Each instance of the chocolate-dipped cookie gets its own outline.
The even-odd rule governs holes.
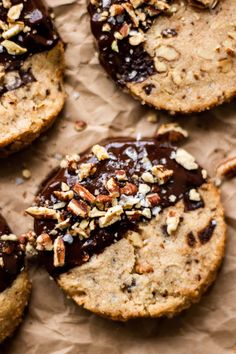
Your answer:
[[[25,267],[25,243],[23,239],[18,239],[11,231],[4,218],[0,215],[0,343],[6,338],[13,334],[14,331],[22,320],[24,310],[28,302],[31,286],[26,268]]]
[[[0,115],[0,157],[5,156],[24,147],[29,144],[42,132],[50,126],[62,108],[65,97],[62,84],[62,79],[64,64],[64,50],[63,45],[55,28],[52,22],[51,16],[48,10],[41,0],[28,0],[24,1],[16,0],[5,0],[0,5]]]
[[[207,173],[197,163],[192,155],[166,141],[164,134],[158,139],[148,139],[136,141],[131,139],[116,139],[104,142],[79,156],[68,156],[59,169],[46,179],[36,199],[36,204],[27,209],[27,213],[35,218],[36,247],[40,261],[65,292],[74,299],[76,303],[96,313],[113,319],[124,320],[136,317],[149,317],[172,316],[199,300],[202,294],[214,280],[224,253],[226,230],[219,192],[207,177]]]
[[[92,31],[98,42],[99,57],[101,63],[111,77],[120,85],[141,101],[157,108],[175,112],[189,113],[203,111],[228,100],[234,96],[236,91],[236,61],[233,54],[236,48],[236,35],[235,26],[236,16],[235,12],[236,0],[217,1],[211,0],[172,1],[132,0],[125,1],[117,0],[106,1],[96,0],[91,0],[89,7]]]

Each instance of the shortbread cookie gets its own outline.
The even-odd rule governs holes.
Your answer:
[[[236,94],[236,61],[234,54],[236,47],[236,14],[235,10],[236,0],[212,1],[214,0],[168,1],[150,1],[136,0],[103,2],[99,0],[92,0],[89,6],[92,30],[98,42],[100,62],[112,78],[142,102],[153,106],[158,109],[186,113],[202,111],[227,101]],[[209,9],[202,5],[211,7]]]
[[[24,255],[25,257],[25,245],[23,240],[18,240],[16,236],[12,234],[4,218],[0,214],[0,343],[14,332],[16,328],[22,320],[24,310],[28,302],[31,286],[27,272],[25,268]]]
[[[26,146],[32,142],[40,133],[49,128],[52,123],[62,108],[64,102],[65,96],[62,84],[62,79],[64,64],[64,50],[63,45],[52,23],[51,18],[47,10],[40,0],[35,1],[29,0],[22,2],[18,0],[11,1],[3,1],[0,7],[1,12],[0,17],[1,20],[0,25],[1,36],[0,45],[1,50],[0,57],[0,156],[5,156]]]
[[[183,149],[177,148],[162,140],[146,140],[136,141],[120,139],[105,142],[101,145],[95,145],[92,149],[81,156],[68,156],[59,169],[45,181],[33,207],[27,209],[28,214],[35,218],[35,245],[41,262],[66,293],[74,299],[76,303],[100,315],[120,320],[125,320],[136,317],[149,317],[172,316],[197,301],[215,278],[217,270],[223,258],[226,234],[223,212],[218,191],[208,179],[205,170],[200,168],[193,157]]]

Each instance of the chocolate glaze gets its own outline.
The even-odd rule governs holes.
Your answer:
[[[17,241],[4,241],[0,240],[0,257],[3,261],[3,267],[0,266],[0,292],[4,291],[8,287],[9,287],[23,268],[24,266],[24,253],[19,242]],[[10,234],[11,232],[4,218],[0,214],[0,236]]]
[[[50,15],[46,7],[41,0],[28,0],[24,1],[18,0],[12,0],[10,4],[15,5],[22,3],[24,6],[19,19],[16,21],[20,21],[30,28],[30,31],[25,33],[22,31],[17,35],[9,39],[27,50],[26,54],[19,55],[10,55],[4,47],[0,45],[0,62],[4,67],[6,73],[13,71],[18,72],[13,83],[9,87],[4,79],[0,83],[0,95],[3,95],[5,92],[13,90],[23,86],[31,82],[36,81],[30,69],[26,71],[21,68],[25,60],[31,55],[49,50],[53,48],[57,44],[59,37],[52,22]],[[0,20],[7,23],[7,15],[8,9],[5,9],[1,4],[0,9]]]
[[[22,47],[26,48],[27,52],[22,55],[9,55],[5,48],[1,48],[0,58],[0,62],[5,65],[6,70],[18,70],[22,65],[22,61],[32,54],[39,53],[44,51],[49,50],[55,46],[59,39],[59,37],[54,27],[49,13],[46,7],[41,0],[28,0],[24,1],[20,0],[11,0],[12,5],[16,5],[22,3],[24,6],[18,21],[23,21],[26,26],[30,27],[30,31],[25,33],[21,32],[14,37],[9,39],[13,41]],[[0,20],[6,22],[8,9],[6,9],[2,6],[0,6]]]
[[[138,141],[123,139],[108,141],[103,144],[112,158],[98,162],[95,156],[89,152],[84,153],[79,163],[91,162],[96,164],[97,169],[94,175],[85,179],[80,183],[89,190],[93,195],[97,189],[100,194],[108,194],[103,184],[105,180],[116,176],[116,170],[122,169],[126,171],[128,181],[138,184],[137,180],[133,178],[135,174],[140,177],[143,172],[147,170],[146,166],[142,161],[143,157],[148,157],[152,164],[164,164],[169,169],[174,170],[174,173],[168,182],[161,186],[156,183],[149,184],[153,192],[157,192],[160,197],[159,207],[165,208],[175,204],[178,200],[182,199],[184,194],[192,188],[196,188],[204,183],[201,172],[201,167],[193,171],[188,171],[169,157],[177,149],[166,143],[161,143],[154,139]],[[73,243],[70,244],[66,242],[66,258],[64,267],[56,268],[53,265],[53,252],[47,251],[40,251],[39,254],[40,261],[44,264],[51,275],[55,276],[85,262],[94,254],[100,253],[106,247],[123,237],[127,230],[138,228],[138,222],[130,220],[124,215],[121,220],[110,226],[105,228],[97,228],[91,233],[89,238],[81,240],[77,237],[73,237]],[[43,183],[43,187],[37,198],[37,205],[41,206],[45,205],[45,201],[49,201],[49,206],[54,204],[58,201],[53,194],[53,191],[61,189],[61,182],[65,182],[72,188],[75,183],[79,181],[76,174],[65,169],[59,169]],[[55,221],[43,219],[39,220],[35,219],[35,231],[38,236],[44,232],[49,232],[55,227]],[[169,197],[171,194],[176,196],[176,202],[170,202]],[[66,220],[69,213],[65,208],[63,212]],[[67,233],[61,231],[63,236]],[[76,218],[72,220],[75,222]]]
[[[110,32],[103,32],[102,28],[105,22],[99,20],[99,15],[98,8],[90,3],[88,7],[88,10],[91,17],[91,26],[92,32],[97,40],[99,51],[99,58],[102,65],[110,76],[121,86],[128,82],[142,82],[148,77],[156,73],[153,58],[145,51],[143,43],[136,46],[130,45],[128,37],[117,41],[119,50],[119,52],[112,50],[111,46],[113,41],[115,40],[114,33],[120,30],[120,29],[124,23],[131,24],[132,26],[132,21],[128,14],[124,11],[121,15],[114,17],[109,17],[108,22],[111,28]],[[103,1],[100,7],[101,11],[109,11],[109,7],[113,4],[129,3],[130,1],[112,0],[110,1]],[[146,24],[140,28],[145,32],[150,28],[153,22],[159,13],[151,17],[147,11]]]

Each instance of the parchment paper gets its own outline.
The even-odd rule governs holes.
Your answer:
[[[149,123],[146,118],[152,111],[122,92],[108,78],[98,62],[90,29],[85,0],[51,0],[50,4],[55,10],[57,26],[64,41],[67,45],[66,54],[67,69],[66,74],[66,86],[68,97],[65,109],[53,127],[28,149],[0,162],[0,206],[15,233],[25,232],[32,227],[32,219],[24,215],[24,209],[31,204],[39,184],[53,167],[57,166],[62,155],[81,151],[105,137],[126,135],[134,137],[138,134],[152,136],[159,124],[164,121],[176,120],[191,133],[186,146],[197,158],[200,163],[211,173],[222,159],[236,154],[236,101],[225,105],[217,109],[197,116],[173,118],[164,113],[157,113],[159,120],[157,124]],[[229,228],[229,236],[225,261],[215,284],[203,298],[201,302],[179,316],[171,320],[135,320],[125,323],[118,323],[100,318],[78,307],[64,295],[43,269],[38,269],[36,264],[31,264],[31,273],[33,288],[30,304],[23,323],[13,338],[7,341],[0,349],[0,353],[17,354],[165,354],[173,353],[178,354],[217,354],[236,353],[236,191],[236,179],[224,183],[222,197],[226,212],[226,217]],[[88,123],[86,131],[78,132],[74,129],[74,122],[80,118]],[[23,168],[28,168],[32,173],[32,178],[22,183],[21,174]]]

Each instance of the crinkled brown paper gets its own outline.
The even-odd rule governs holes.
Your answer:
[[[13,338],[6,342],[0,349],[0,353],[17,354],[165,354],[173,353],[178,354],[217,354],[236,353],[236,191],[236,179],[225,182],[222,188],[222,197],[226,212],[226,217],[229,228],[229,236],[225,261],[215,284],[203,298],[201,302],[179,316],[170,320],[166,319],[134,320],[124,323],[112,322],[92,314],[78,307],[70,300],[64,294],[42,269],[33,264],[31,270],[33,289],[30,304],[23,323]],[[24,209],[31,204],[40,181],[57,165],[62,155],[75,152],[80,152],[103,138],[108,137],[125,135],[134,137],[138,134],[152,136],[158,125],[147,122],[147,117],[152,111],[122,92],[108,78],[98,62],[90,27],[85,1],[61,0],[51,0],[50,4],[55,10],[57,26],[64,41],[67,45],[66,54],[67,69],[66,74],[67,103],[63,113],[48,133],[42,137],[28,149],[0,162],[0,206],[15,233],[20,233],[32,228],[32,219],[24,215]],[[217,163],[226,157],[234,156],[236,152],[236,101],[214,110],[197,116],[173,118],[190,132],[190,138],[186,144],[187,149],[194,154],[202,165],[212,174]],[[74,129],[74,122],[80,118],[88,123],[86,131],[78,132]],[[32,171],[32,178],[19,185],[23,167]],[[174,120],[165,113],[157,113],[160,122]]]

